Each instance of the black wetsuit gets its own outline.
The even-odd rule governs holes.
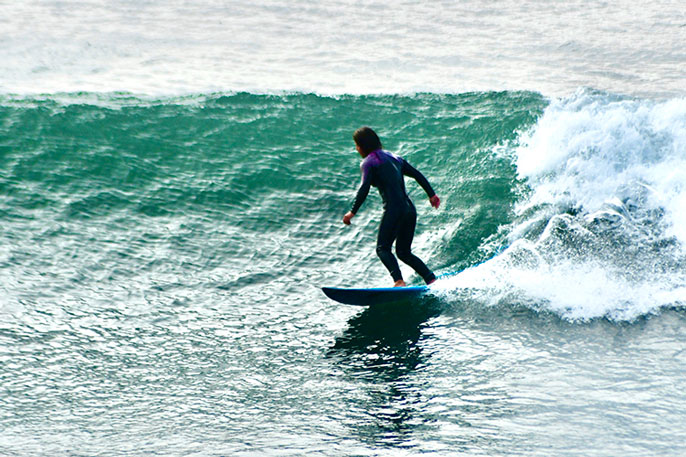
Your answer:
[[[416,210],[405,189],[404,176],[410,176],[418,182],[431,199],[435,194],[427,179],[417,170],[402,158],[383,150],[379,149],[367,155],[361,165],[362,175],[362,181],[352,207],[351,212],[355,215],[369,193],[370,185],[378,188],[382,198],[384,211],[379,228],[376,251],[378,256],[389,271],[395,282],[403,278],[397,261],[391,250],[393,242],[396,241],[396,253],[399,259],[411,267],[428,283],[432,282],[435,278],[433,272],[416,256],[412,254],[411,249],[416,223]]]

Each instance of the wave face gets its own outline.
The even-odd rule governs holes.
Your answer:
[[[686,299],[684,284],[684,247],[686,228],[683,212],[686,195],[683,184],[686,180],[686,103],[684,98],[661,102],[627,99],[582,90],[573,97],[552,101],[534,126],[520,138],[520,143],[510,151],[522,186],[512,222],[502,229],[499,239],[507,239],[509,246],[500,256],[452,280],[461,286],[477,284],[487,302],[518,302],[576,319],[603,318],[630,319],[668,307],[682,307]]]
[[[217,95],[145,100],[125,95],[66,95],[49,98],[5,98],[2,106],[3,164],[0,185],[6,196],[2,203],[6,303],[41,302],[48,298],[77,302],[96,295],[117,296],[130,281],[157,294],[189,267],[198,281],[234,291],[253,291],[242,299],[256,299],[253,281],[287,288],[301,280],[348,285],[385,282],[386,274],[371,251],[376,233],[377,195],[372,195],[351,230],[338,225],[354,193],[359,173],[349,134],[361,123],[380,126],[386,147],[407,157],[428,175],[445,202],[442,211],[427,211],[421,189],[408,185],[421,211],[415,248],[438,272],[451,273],[485,262],[443,282],[459,299],[488,304],[524,305],[574,319],[606,318],[630,319],[683,303],[683,248],[686,238],[684,215],[685,105],[682,98],[661,102],[621,98],[583,90],[572,97],[548,101],[533,93],[484,93],[449,95],[320,97],[313,95]],[[129,303],[146,302],[142,295]]]
[[[386,276],[369,250],[375,240],[377,196],[372,194],[351,230],[344,230],[339,218],[348,210],[359,178],[358,159],[350,135],[361,123],[380,126],[386,148],[402,154],[427,173],[444,198],[446,210],[421,216],[416,248],[435,257],[436,269],[464,268],[475,260],[474,250],[508,220],[515,197],[516,170],[510,159],[493,152],[516,140],[519,131],[530,128],[546,103],[539,95],[528,93],[486,93],[460,95],[376,96],[331,98],[308,95],[273,96],[245,94],[196,96],[148,101],[125,95],[76,94],[42,98],[5,98],[1,106],[3,157],[0,185],[7,198],[2,201],[5,284],[1,284],[9,302],[80,301],[95,295],[115,296],[131,285],[154,294],[190,271],[198,281],[236,291],[254,291],[254,283],[269,283],[288,288],[300,282],[355,284],[378,281]],[[410,190],[423,211],[429,205],[417,185]],[[143,295],[127,303],[145,302]]]

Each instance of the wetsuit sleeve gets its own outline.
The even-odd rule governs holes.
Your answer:
[[[412,166],[406,160],[402,159],[402,174],[411,177],[417,181],[427,194],[429,198],[434,197],[435,193],[430,184],[423,174]]]
[[[362,181],[356,195],[356,197],[353,203],[351,211],[355,215],[359,209],[366,198],[369,192],[371,184],[371,169],[363,163],[361,167],[362,171]]]

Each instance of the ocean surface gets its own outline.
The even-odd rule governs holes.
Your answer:
[[[682,1],[457,2],[353,1],[85,1],[0,1],[0,308],[0,455],[7,456],[609,456],[683,456],[686,452],[686,13]],[[367,309],[335,303],[322,295],[321,286],[388,286],[392,281],[373,251],[382,202],[374,189],[350,227],[341,224],[359,184],[359,162],[351,135],[361,125],[373,126],[387,149],[403,156],[427,176],[443,202],[435,211],[418,184],[406,181],[419,215],[413,248],[441,277],[426,298]],[[422,282],[407,266],[401,266],[410,285]]]

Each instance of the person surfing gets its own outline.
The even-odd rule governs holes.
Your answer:
[[[353,137],[358,152],[363,159],[361,165],[362,181],[353,203],[351,210],[344,215],[342,223],[349,225],[368,195],[371,186],[377,187],[382,198],[384,210],[378,232],[376,252],[394,280],[394,287],[406,287],[398,262],[390,249],[395,241],[397,257],[412,268],[422,277],[426,284],[430,284],[436,280],[436,276],[421,259],[410,252],[416,225],[416,209],[405,189],[404,176],[409,176],[416,180],[429,197],[430,203],[434,208],[439,209],[440,200],[424,175],[402,158],[384,150],[377,134],[370,127],[361,127],[354,132]]]

